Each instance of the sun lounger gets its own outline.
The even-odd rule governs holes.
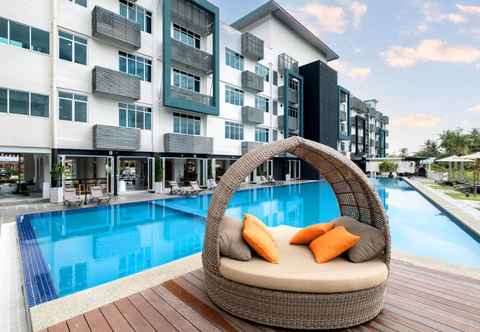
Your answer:
[[[207,189],[209,190],[213,190],[217,187],[217,183],[216,183],[215,179],[208,179],[207,182]]]
[[[78,195],[76,193],[76,189],[74,188],[65,188],[64,191],[64,205],[68,207],[79,207],[81,206],[83,202],[82,198]]]
[[[190,188],[180,187],[176,181],[169,181],[169,185],[171,188],[170,194],[174,195],[178,195],[189,196],[195,194],[195,192]]]
[[[197,181],[190,181],[190,186],[192,191],[197,194],[204,192],[204,190],[198,185]]]
[[[91,203],[102,204],[109,204],[112,198],[111,194],[106,194],[101,186],[93,186],[90,188],[91,194],[90,201]]]

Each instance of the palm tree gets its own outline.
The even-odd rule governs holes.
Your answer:
[[[403,158],[407,157],[408,151],[408,149],[406,148],[401,148],[400,151],[400,156]]]

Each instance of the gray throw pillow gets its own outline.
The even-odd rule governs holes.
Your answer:
[[[230,217],[224,215],[222,222],[220,226],[219,239],[220,255],[226,257],[242,261],[249,261],[252,257],[251,250],[247,243],[244,241],[242,233],[243,223],[240,221]]]
[[[380,255],[384,250],[386,245],[385,242],[385,237],[383,232],[371,226],[360,222],[348,216],[342,216],[335,220],[335,226],[344,226],[347,230],[349,232],[360,237],[359,242],[347,252],[348,257],[353,263],[358,263],[370,260]]]

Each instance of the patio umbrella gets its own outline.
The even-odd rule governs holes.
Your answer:
[[[480,152],[476,152],[469,155],[463,156],[464,159],[472,161],[475,161],[474,181],[474,193],[476,196],[477,192],[477,187],[479,178],[480,162]]]
[[[462,171],[462,176],[464,176],[463,169],[464,171],[464,167],[463,167],[465,162],[471,162],[475,161],[473,159],[468,157],[469,156],[460,156],[455,155],[448,157],[437,160],[435,161],[440,162],[448,162],[449,164],[449,181],[452,176],[453,179],[452,164],[457,165],[455,164],[460,163],[460,168]]]

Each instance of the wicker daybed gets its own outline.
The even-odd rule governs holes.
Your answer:
[[[299,329],[330,329],[351,327],[368,321],[377,316],[383,308],[385,287],[389,273],[390,261],[390,238],[388,222],[382,203],[365,175],[355,164],[336,151],[324,145],[298,137],[292,137],[287,139],[264,145],[246,154],[233,164],[222,177],[213,195],[209,210],[203,253],[203,262],[207,292],[212,301],[221,308],[235,316],[270,326]],[[246,177],[257,167],[271,158],[286,152],[291,153],[315,166],[330,184],[336,195],[342,216],[349,216],[383,231],[385,235],[386,248],[383,256],[374,262],[352,263],[338,257],[331,263],[317,264],[319,273],[312,273],[313,258],[309,257],[297,262],[293,259],[285,258],[280,244],[280,264],[261,263],[254,259],[248,262],[238,262],[244,274],[237,278],[232,276],[231,270],[236,268],[235,263],[219,255],[219,227],[223,219],[225,210],[232,195]],[[298,272],[292,274],[298,287],[285,282],[272,269],[282,269],[283,261],[298,265]],[[277,242],[286,241],[289,232],[284,229],[280,232],[274,231]],[[329,273],[338,269],[338,284],[346,285],[346,291],[336,285],[335,274]],[[330,280],[302,280],[302,276],[309,276],[313,279],[326,277]],[[310,264],[309,270],[303,274],[301,266]],[[306,255],[290,245],[299,257]],[[373,280],[369,274],[369,270],[373,270]],[[271,279],[265,279],[265,275],[270,274]],[[255,279],[255,270],[260,271]],[[357,282],[356,278],[365,280]]]

